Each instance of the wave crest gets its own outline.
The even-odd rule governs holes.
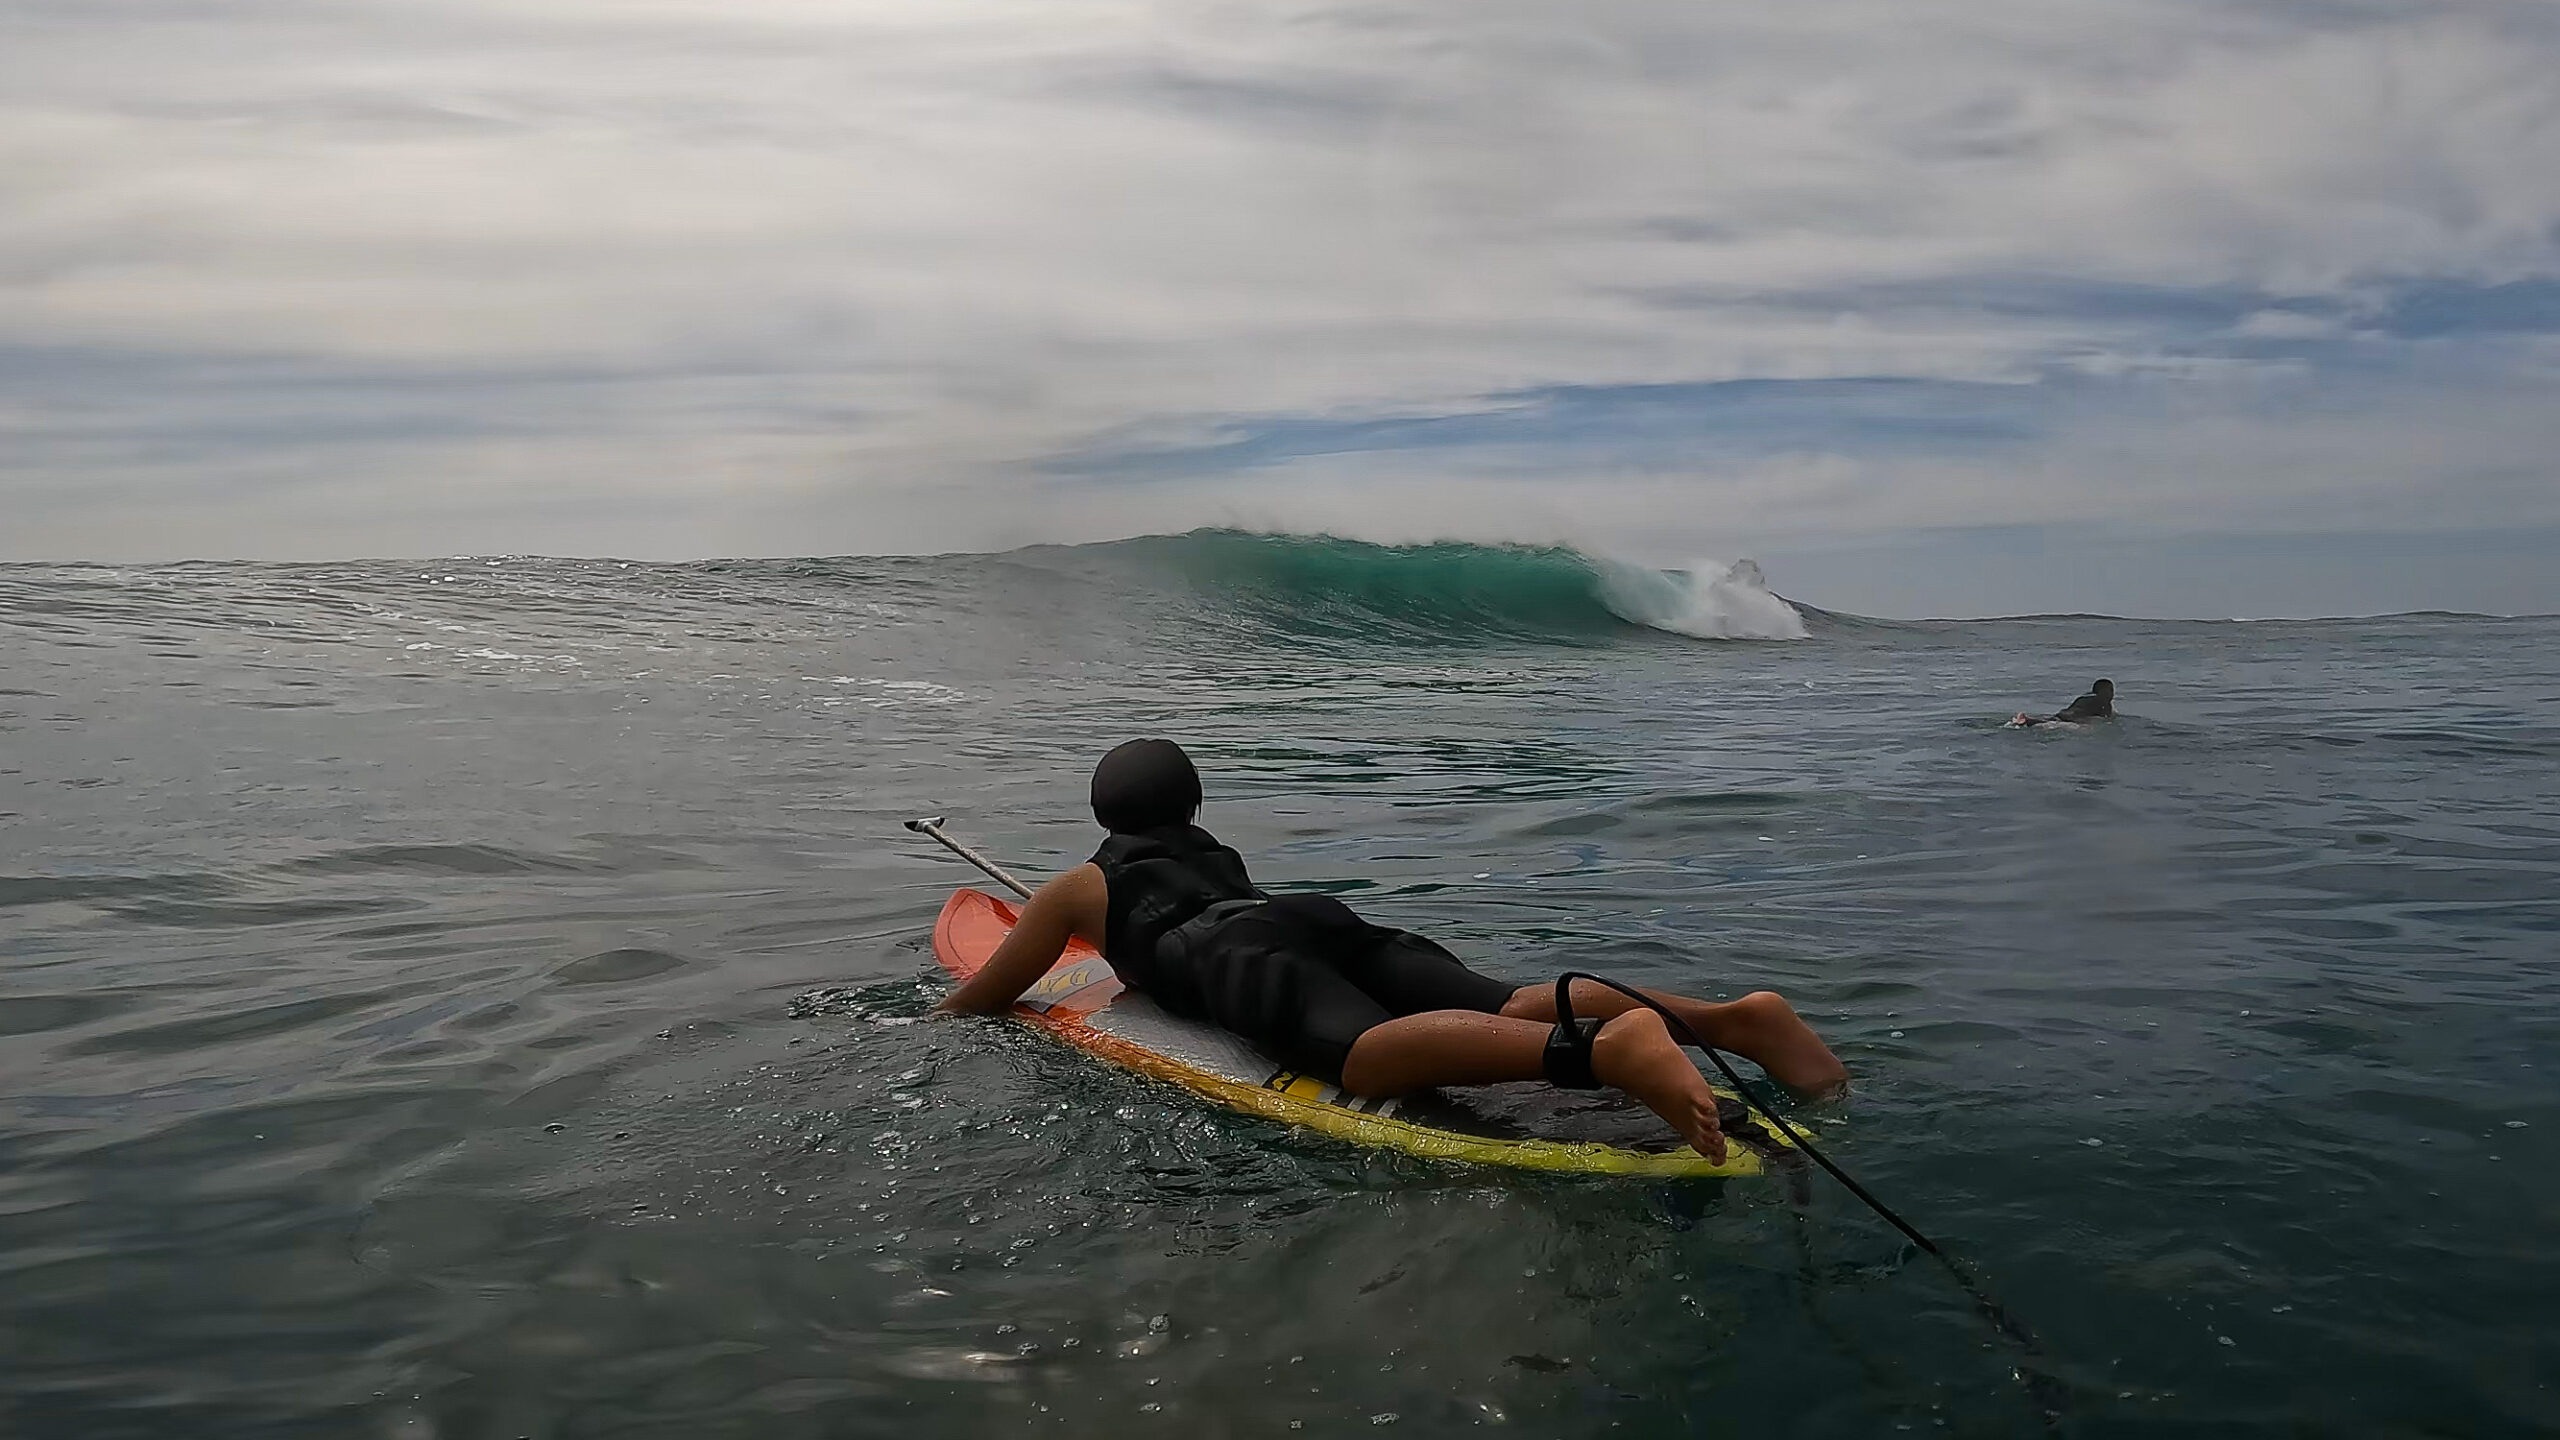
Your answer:
[[[1771,591],[1755,562],[1702,562],[1688,569],[1660,570],[1563,546],[1489,545],[1460,542],[1387,545],[1330,536],[1204,530],[1076,548],[1121,555],[1172,571],[1228,608],[1289,629],[1347,638],[1464,639],[1512,637],[1600,643],[1632,627],[1714,640],[1795,640],[1808,634],[1803,614]]]

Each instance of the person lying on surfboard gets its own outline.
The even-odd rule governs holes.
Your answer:
[[[2114,688],[2111,680],[2101,678],[2095,681],[2089,692],[2078,697],[2061,711],[2051,716],[2039,717],[2020,712],[2010,723],[2014,726],[2032,726],[2055,723],[2076,724],[2091,720],[2115,718],[2112,703]]]
[[[1608,988],[1576,980],[1569,995],[1578,1023],[1559,1024],[1553,984],[1517,986],[1475,973],[1438,944],[1410,932],[1370,924],[1327,895],[1268,895],[1253,884],[1239,855],[1193,823],[1202,800],[1201,781],[1189,756],[1173,741],[1144,738],[1115,747],[1096,767],[1091,792],[1094,817],[1110,833],[1091,861],[1047,881],[1025,904],[1015,925],[984,966],[942,1001],[944,1011],[1001,1014],[1056,963],[1073,937],[1099,950],[1121,981],[1175,1014],[1206,1020],[1240,1035],[1282,1065],[1332,1081],[1351,1094],[1380,1099],[1427,1088],[1544,1079],[1567,1088],[1616,1087],[1648,1106],[1709,1160],[1726,1159],[1716,1099],[1702,1073],[1655,1012]],[[1706,1042],[1757,1062],[1773,1079],[1800,1093],[1827,1097],[1846,1089],[1845,1067],[1780,996],[1763,990],[1724,1004],[1647,990]]]

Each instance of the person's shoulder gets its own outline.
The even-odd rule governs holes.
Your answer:
[[[1059,874],[1044,890],[1055,888],[1056,898],[1072,931],[1098,950],[1103,946],[1108,925],[1110,888],[1107,875],[1099,866],[1089,861]]]
[[[1099,929],[1108,911],[1109,889],[1106,874],[1093,863],[1087,862],[1057,874],[1041,885],[1026,904],[1046,914],[1059,916],[1073,930],[1079,933]]]

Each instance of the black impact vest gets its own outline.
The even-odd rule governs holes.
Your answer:
[[[1159,945],[1165,935],[1224,902],[1257,901],[1265,898],[1251,881],[1239,854],[1196,826],[1180,825],[1139,833],[1113,833],[1095,853],[1091,862],[1103,873],[1108,891],[1104,956],[1125,984],[1172,999],[1172,993],[1187,990],[1187,977],[1166,975],[1159,964]]]

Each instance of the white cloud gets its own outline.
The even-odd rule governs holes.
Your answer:
[[[1338,513],[1348,529],[1445,523],[1538,530],[1559,516],[1648,536],[1665,513],[1733,512],[1715,525],[1805,537],[2044,515],[2134,525],[2333,524],[2342,513],[2500,524],[2532,507],[2514,488],[2464,482],[2551,449],[2525,359],[2490,375],[2421,346],[2353,357],[2361,413],[2308,423],[2261,384],[2323,383],[2315,360],[2198,352],[2135,308],[1933,306],[1930,291],[2001,277],[2368,302],[2375,285],[2415,276],[2492,283],[2560,272],[2560,28],[2542,8],[2489,3],[2373,8],[1882,0],[1741,11],[1641,0],[1568,5],[1499,0],[1425,10],[1139,0],[500,0],[86,7],[50,0],[0,21],[0,347],[0,480],[21,520],[0,543],[10,554],[568,549],[647,553],[934,548],[1164,526],[1163,516]],[[2062,370],[2124,386],[2118,413],[2062,401],[2044,440],[1993,463],[1863,452],[1633,466],[1534,444],[1512,453],[1317,459],[1130,492],[1042,475],[1039,462],[1111,438],[1204,432],[1230,417],[1426,412],[1538,387],[1878,375],[2022,382]],[[163,386],[74,399],[35,378],[57,352],[136,357]],[[2239,341],[2323,341],[2322,319],[2263,309],[2226,327]],[[2182,387],[2176,444],[2144,428],[2163,386]]]

